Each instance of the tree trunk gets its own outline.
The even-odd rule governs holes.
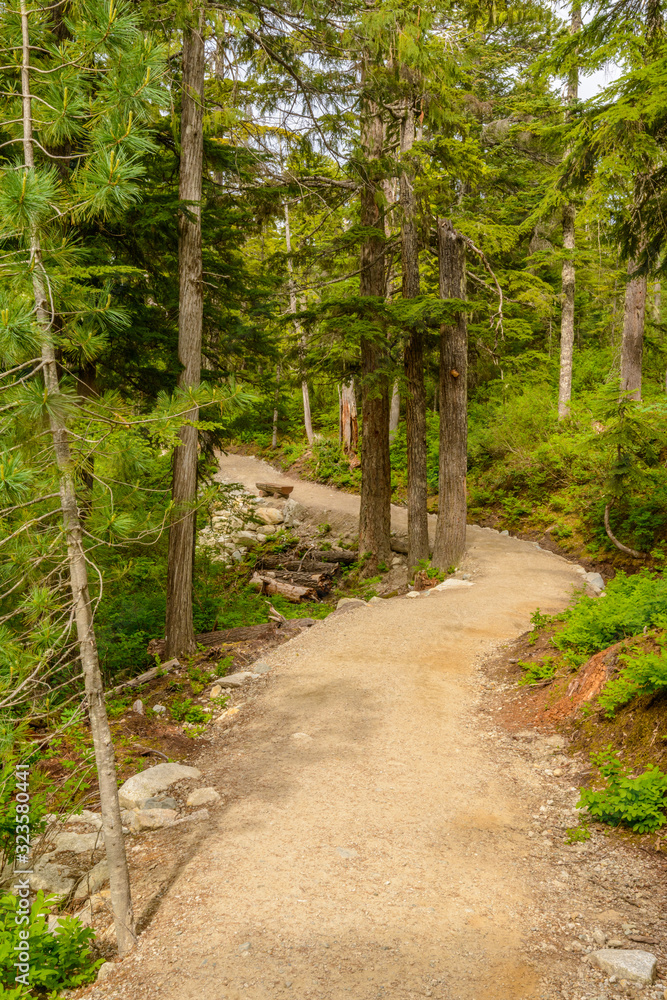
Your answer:
[[[560,365],[558,411],[558,420],[565,420],[569,415],[572,387],[573,353],[575,326],[575,266],[573,258],[568,256],[562,263],[562,298],[560,352]],[[576,208],[571,203],[563,207],[562,221],[564,250],[572,254],[575,249],[575,226]],[[578,98],[578,68],[575,64],[571,69],[568,79],[567,102],[571,106]],[[575,34],[581,30],[581,3],[577,0],[573,0],[571,11],[570,33]]]
[[[433,564],[443,571],[458,564],[465,550],[467,505],[466,499],[467,451],[467,325],[465,312],[461,310],[452,321],[442,324],[440,338],[440,438],[439,461],[439,503],[433,559]],[[441,298],[466,299],[465,269],[465,245],[454,229],[450,220],[438,219],[438,249]]]
[[[276,381],[274,399],[274,405],[272,429],[272,447],[273,449],[277,448],[278,420],[279,385],[280,383],[280,365],[276,365]]]
[[[424,376],[424,354],[423,333],[420,326],[410,330],[404,353],[404,363],[407,387],[406,402],[408,540],[408,567],[413,568],[419,561],[429,559],[427,500],[426,399]],[[412,95],[406,99],[401,126],[400,146],[402,158],[400,180],[400,197],[402,212],[401,235],[402,293],[404,300],[419,296],[420,285],[416,215],[416,200],[414,190],[414,169],[409,158],[414,143],[415,129]]]
[[[284,207],[285,227],[285,238],[287,254],[289,301],[290,313],[296,317],[296,290],[293,271],[290,222],[288,205],[286,203]],[[304,425],[308,442],[311,447],[314,439],[312,425],[308,383],[302,378],[302,391],[304,418]],[[300,324],[296,318],[293,322],[299,345],[299,358],[302,365],[306,345]]]
[[[621,372],[620,387],[623,394],[627,393],[631,399],[641,400],[642,362],[644,326],[647,285],[647,280],[644,275],[630,278],[626,286],[623,330],[621,350]],[[636,271],[636,262],[630,261],[628,265],[628,272],[631,276]]]
[[[652,309],[652,321],[657,324],[661,322],[662,305],[661,292],[661,282],[656,280],[653,284]]]
[[[347,455],[356,454],[358,443],[358,425],[356,399],[353,378],[347,383],[343,383],[340,392],[340,439],[343,451]]]
[[[364,571],[373,576],[379,564],[387,562],[390,556],[391,494],[391,478],[389,448],[389,384],[386,372],[386,348],[378,338],[361,337],[361,367],[362,437],[361,460],[362,477],[360,507],[359,556],[368,556]],[[361,138],[367,169],[360,197],[360,221],[371,233],[362,244],[360,258],[360,296],[382,299],[385,294],[384,225],[383,214],[378,202],[378,182],[371,177],[383,150],[383,122],[377,106],[366,100],[361,125]]]
[[[390,441],[393,440],[397,432],[400,420],[400,395],[398,382],[394,382],[393,387],[390,406],[390,410],[389,433]]]
[[[183,68],[179,200],[186,205],[188,214],[181,212],[179,218],[179,360],[183,367],[178,384],[183,388],[197,387],[200,383],[203,312],[201,210],[202,193],[204,60],[203,15],[200,10],[196,23],[183,31]],[[182,443],[174,452],[172,486],[173,512],[169,535],[166,631],[167,656],[194,653],[195,645],[192,612],[195,505],[197,489],[198,431],[193,425],[184,425],[178,433]],[[198,420],[198,406],[188,412],[188,420]]]
[[[59,475],[59,488],[79,652],[86,691],[99,787],[103,834],[110,879],[110,894],[119,955],[124,956],[136,942],[129,876],[119,804],[114,749],[107,716],[97,650],[80,516],[77,505],[68,432],[59,405],[51,405],[50,410],[50,428]],[[35,315],[41,334],[41,350],[44,382],[47,395],[57,400],[60,390],[45,284],[40,238],[36,228],[31,236],[31,253]],[[21,0],[23,137],[25,169],[31,171],[35,168],[32,134],[29,55],[30,51],[29,23],[25,0]]]

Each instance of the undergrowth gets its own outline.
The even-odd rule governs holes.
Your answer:
[[[613,826],[623,825],[640,834],[654,832],[667,823],[665,811],[665,795],[667,791],[667,775],[654,765],[635,777],[631,777],[628,770],[621,762],[612,747],[608,746],[606,750],[590,755],[605,783],[602,789],[582,789],[578,807],[586,809],[592,818]]]

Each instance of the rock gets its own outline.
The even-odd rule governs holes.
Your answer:
[[[605,586],[605,582],[601,574],[593,572],[586,572],[584,578],[589,585],[594,589],[600,591],[604,590]]]
[[[178,801],[172,797],[168,796],[161,797],[153,797],[147,800],[146,801],[143,806],[144,809],[168,809],[178,811],[179,807]]]
[[[263,661],[256,661],[252,666],[253,672],[260,675],[268,672],[272,669],[271,665],[270,665]]]
[[[343,597],[338,600],[336,607],[337,610],[346,605],[352,605],[365,606],[366,602],[360,599],[352,598],[347,598]]]
[[[607,943],[608,948],[618,949],[622,949],[624,945],[624,940],[617,938],[611,938]]]
[[[186,806],[202,806],[210,804],[214,804],[220,801],[221,796],[215,788],[211,787],[194,789],[186,800]]]
[[[157,829],[166,826],[172,826],[178,815],[175,810],[165,809],[141,809],[134,812],[131,827],[134,833],[147,829]]]
[[[204,808],[194,813],[179,819],[172,825],[177,826],[186,824],[202,822],[209,819],[209,814],[208,809]]]
[[[49,895],[54,895],[60,899],[68,896],[74,887],[74,879],[65,874],[66,870],[61,866],[48,862],[38,862],[30,879],[30,887],[35,892],[41,890]]]
[[[384,601],[381,597],[375,596],[373,596],[368,602],[369,605],[384,603]]]
[[[592,932],[592,936],[595,943],[602,947],[606,944],[607,937],[603,931],[599,928],[594,928]]]
[[[230,688],[239,688],[248,680],[252,678],[253,674],[249,671],[240,671],[226,677],[218,678],[215,682],[216,687],[232,689]]]
[[[116,968],[116,964],[111,962],[104,962],[101,966],[98,972],[97,977],[97,982],[101,982],[105,981],[114,970]]]
[[[165,706],[161,704],[157,704],[153,706],[152,711],[157,714],[165,714],[167,710]]]
[[[509,532],[506,528],[505,530],[500,531],[500,535],[503,536],[509,536],[510,533]]]
[[[275,507],[262,507],[256,509],[256,517],[265,524],[272,525],[283,523],[284,519],[283,513]]]
[[[284,523],[289,527],[295,526],[304,520],[307,516],[307,509],[292,498],[287,500],[283,506]]]
[[[108,866],[106,858],[94,866],[81,880],[78,884],[73,897],[77,902],[99,891],[108,880],[109,876]]]
[[[119,799],[121,807],[129,809],[142,808],[146,800],[177,782],[186,779],[201,777],[201,772],[197,768],[175,763],[161,763],[130,777],[119,789]]]
[[[250,531],[245,530],[238,533],[234,536],[234,540],[240,548],[240,546],[247,548],[253,548],[257,546],[258,542],[257,534]]]
[[[603,949],[594,952],[589,956],[590,962],[607,974],[633,982],[647,984],[655,982],[657,959],[652,953],[638,950],[620,949],[621,950]]]
[[[101,814],[84,809],[80,814],[72,814],[62,818],[62,822],[66,824],[78,824],[92,826],[98,830],[102,828],[102,823]],[[54,820],[58,820],[58,817],[53,817]],[[47,820],[50,818],[46,816]]]
[[[56,853],[69,852],[80,854],[95,850],[105,851],[104,841],[100,831],[93,833],[87,833],[81,834],[73,832],[62,832],[54,838],[52,851]]]
[[[209,696],[211,700],[215,699],[220,696],[222,692],[222,688],[220,684],[215,684],[211,690]]]
[[[406,598],[418,598],[421,596],[421,592],[417,591],[411,591],[406,594]]]
[[[75,918],[78,919],[83,926],[91,926],[93,921],[93,910],[90,901],[88,899],[80,911],[74,914]]]
[[[256,536],[257,540],[259,544],[263,544],[267,539],[267,535],[264,533],[258,533]]]
[[[444,590],[466,588],[470,587],[474,585],[471,581],[462,579],[450,578],[431,589],[439,592]]]
[[[231,557],[233,561],[238,562],[243,561],[245,553],[241,549],[236,549],[231,552]]]
[[[144,702],[140,699],[136,699],[132,706],[132,711],[136,712],[137,714],[144,715]]]
[[[260,534],[264,536],[264,540],[269,536],[271,536],[276,533],[279,529],[275,525],[271,525],[267,524],[262,526]],[[260,536],[258,533],[258,539]]]
[[[240,945],[238,950],[241,952],[246,952],[250,950],[251,948],[251,944],[250,942],[246,942]]]

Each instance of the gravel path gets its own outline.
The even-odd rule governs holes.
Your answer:
[[[135,954],[88,996],[173,1000],[261,1000],[288,996],[300,1000],[401,1000],[423,996],[451,1000],[521,1000],[549,996],[613,996],[582,979],[581,953],[562,942],[577,935],[583,911],[606,905],[597,886],[568,882],[563,856],[585,859],[589,846],[569,848],[547,841],[535,852],[535,817],[556,808],[567,813],[576,800],[576,790],[550,776],[548,754],[558,750],[544,743],[539,761],[494,728],[482,711],[487,695],[479,663],[501,644],[527,630],[534,609],[552,613],[565,606],[580,579],[567,561],[525,542],[479,528],[469,528],[466,566],[474,585],[414,599],[396,598],[328,618],[272,654],[273,671],[256,686],[238,715],[217,733],[199,765],[210,783],[231,794],[231,804],[214,812],[201,846],[164,897]],[[352,517],[359,498],[301,482],[294,499]],[[222,461],[224,477],[252,484],[268,475],[254,459],[231,455]],[[545,922],[564,930],[555,947],[543,933]],[[565,993],[554,982],[580,984]]]

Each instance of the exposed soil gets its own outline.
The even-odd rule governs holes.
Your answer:
[[[609,981],[582,960],[598,938],[615,937],[626,947],[649,947],[664,962],[664,877],[659,860],[598,831],[585,843],[566,846],[565,829],[576,824],[577,785],[586,762],[566,754],[566,739],[552,728],[524,733],[500,718],[506,679],[482,666],[529,627],[531,612],[555,613],[566,605],[581,579],[569,563],[533,544],[470,527],[465,567],[474,585],[412,598],[398,597],[333,615],[267,656],[274,668],[239,698],[239,711],[212,728],[196,765],[225,798],[207,825],[174,839],[174,830],[137,839],[132,861],[151,870],[138,895],[143,933],[137,950],[105,981],[80,995],[98,998],[163,998],[167,1000],[262,1000],[291,996],[304,1000],[434,997],[443,1000],[607,999],[636,994],[634,987]],[[293,496],[318,518],[349,525],[357,516],[359,499],[312,483],[297,483]],[[223,475],[252,486],[276,471],[243,455],[223,459]],[[394,507],[391,523],[402,532],[406,511]],[[644,989],[643,996],[662,996],[663,985]]]

